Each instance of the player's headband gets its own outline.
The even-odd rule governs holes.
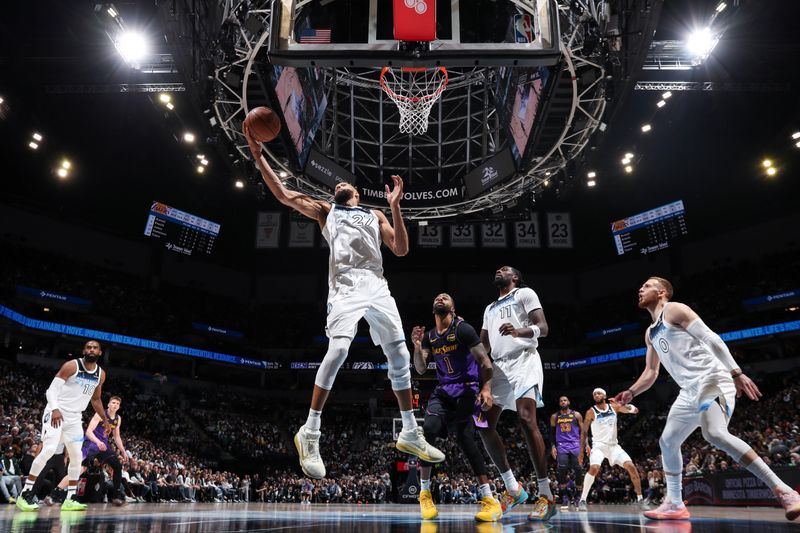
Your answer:
[[[598,387],[594,389],[592,394],[594,395],[594,394],[599,392],[603,394],[605,396],[607,396],[606,391],[603,389]]]

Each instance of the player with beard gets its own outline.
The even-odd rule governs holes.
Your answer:
[[[583,464],[583,455],[580,451],[581,430],[583,423],[583,418],[581,414],[570,409],[570,402],[568,396],[560,396],[559,401],[559,411],[550,416],[550,424],[554,434],[554,439],[551,452],[553,459],[557,461],[557,470],[563,498],[562,507],[569,507],[570,499],[566,492],[569,472],[571,471],[577,484],[578,474]],[[571,497],[574,499],[574,492]]]
[[[481,509],[475,516],[477,521],[490,522],[499,520],[502,516],[501,504],[492,496],[486,465],[482,454],[475,441],[475,427],[486,426],[484,411],[492,407],[491,381],[492,364],[474,328],[456,315],[454,301],[447,293],[436,295],[433,304],[433,311],[436,327],[426,332],[423,326],[413,327],[412,340],[414,347],[414,364],[419,375],[426,372],[429,358],[433,355],[439,384],[432,393],[427,406],[423,428],[426,439],[432,443],[436,437],[446,437],[449,429],[454,433],[458,443],[478,480]],[[419,499],[423,519],[434,519],[438,514],[430,490],[432,464],[422,461],[420,474],[421,488]]]
[[[650,519],[688,519],[690,515],[681,498],[683,464],[680,446],[699,426],[704,439],[715,447],[725,452],[769,487],[785,511],[786,519],[793,520],[800,517],[800,495],[777,476],[748,444],[728,432],[728,426],[737,399],[743,394],[756,402],[762,395],[753,381],[745,375],[720,337],[709,328],[688,305],[672,301],[673,285],[665,278],[651,277],[639,288],[637,305],[650,313],[652,321],[645,334],[646,350],[645,370],[632,386],[614,397],[618,403],[625,404],[652,386],[658,377],[661,363],[681,389],[670,410],[659,442],[668,493],[661,506],[643,514]]]
[[[542,399],[543,373],[541,359],[537,351],[538,339],[547,335],[548,326],[537,294],[525,284],[520,271],[510,266],[503,266],[495,272],[494,283],[499,291],[499,298],[486,307],[480,337],[482,343],[493,359],[492,387],[493,405],[487,414],[488,427],[479,431],[488,453],[501,473],[507,490],[500,501],[505,512],[527,500],[528,495],[516,480],[509,466],[503,443],[496,429],[497,423],[503,410],[517,411],[519,424],[527,442],[529,455],[537,475],[539,497],[527,519],[534,521],[547,521],[558,511],[549,485],[545,444],[537,423],[536,409],[544,405]]]
[[[261,154],[261,147],[245,127],[244,133],[255,161],[268,188],[279,202],[318,222],[329,247],[329,286],[326,333],[330,340],[327,352],[317,372],[308,418],[294,438],[303,472],[314,480],[324,478],[326,471],[319,450],[321,413],[338,371],[345,359],[361,318],[367,319],[373,342],[381,347],[388,361],[388,376],[400,407],[403,428],[396,444],[397,449],[433,463],[442,462],[445,457],[443,453],[426,442],[422,428],[418,426],[413,412],[410,368],[411,360],[398,310],[383,274],[381,243],[385,244],[397,257],[407,255],[409,247],[408,237],[399,205],[403,194],[403,180],[398,176],[392,176],[393,190],[386,186],[386,198],[390,207],[394,226],[381,211],[359,207],[360,196],[355,187],[347,182],[339,182],[334,189],[334,204],[325,202],[286,188]]]
[[[101,399],[102,387],[105,380],[105,374],[96,362],[103,353],[99,341],[89,340],[83,347],[82,358],[68,361],[62,365],[46,392],[47,404],[44,411],[42,433],[42,449],[33,462],[22,493],[16,504],[22,511],[35,511],[39,507],[33,500],[32,488],[38,476],[50,458],[55,454],[60,443],[63,443],[71,459],[69,463],[67,495],[61,509],[65,511],[78,510],[85,510],[88,506],[73,500],[81,470],[81,448],[84,435],[81,416],[90,402],[108,432],[112,430]]]
[[[619,445],[617,437],[617,414],[638,414],[638,409],[632,405],[623,405],[607,401],[607,396],[605,390],[601,388],[595,388],[593,394],[594,405],[587,411],[581,431],[580,456],[588,451],[590,467],[584,478],[583,488],[579,505],[579,511],[588,511],[586,501],[592,485],[604,460],[608,460],[611,466],[621,466],[627,471],[632,481],[637,497],[637,503],[643,506],[643,500],[640,477],[637,469],[627,452]],[[592,444],[591,449],[586,445],[590,426],[592,434]]]

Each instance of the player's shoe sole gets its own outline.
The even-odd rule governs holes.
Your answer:
[[[61,506],[61,511],[87,511],[88,505],[75,501],[70,498],[64,501]]]
[[[681,506],[679,507],[673,504],[664,503],[656,509],[644,512],[643,514],[646,518],[654,520],[687,520],[691,518],[691,514],[685,506]]]
[[[422,428],[419,427],[414,430],[405,430],[401,432],[396,443],[396,448],[401,451],[415,456],[427,462],[434,463],[439,463],[445,461],[445,454],[431,445],[425,440]]]

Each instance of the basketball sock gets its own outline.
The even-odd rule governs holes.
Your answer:
[[[643,501],[643,497],[640,493],[638,496],[637,494],[637,502],[639,502]]]
[[[793,490],[789,486],[780,479],[766,464],[759,456],[745,468],[753,474],[772,489],[773,492],[778,491],[784,492]]]
[[[492,496],[492,493],[490,487],[488,483],[483,484],[479,485],[478,489],[479,491],[479,495],[481,499]]]
[[[665,472],[665,480],[667,488],[667,492],[666,501],[679,506],[683,506],[681,481],[682,479],[682,473],[674,474]]]
[[[414,416],[413,409],[408,411],[401,411],[401,414],[403,430],[412,430],[416,429],[418,425]]]
[[[23,490],[23,492],[25,491],[32,490],[33,487],[35,483],[35,480],[31,480],[29,476],[25,482]]]
[[[553,500],[554,498],[550,488],[550,482],[549,478],[545,477],[546,478],[537,479],[539,495],[545,497],[549,500]]]
[[[421,478],[420,482],[420,486],[421,490],[425,490],[429,491],[431,483],[430,479],[426,480]]]
[[[305,429],[312,431],[319,431],[321,424],[321,411],[309,409],[309,413],[305,425]]]
[[[583,487],[580,500],[582,501],[586,501],[590,491],[596,477],[587,473],[584,478]]]
[[[507,491],[512,494],[517,494],[519,491],[519,485],[513,473],[510,469],[507,471],[500,474],[502,478]]]
[[[75,495],[77,486],[73,485],[69,485],[66,490],[67,494],[65,500],[68,500],[73,499],[74,495]]]

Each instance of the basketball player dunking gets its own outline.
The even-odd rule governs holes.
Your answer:
[[[643,513],[647,517],[653,519],[688,519],[690,515],[682,500],[682,472],[683,464],[680,447],[692,432],[699,426],[706,441],[726,453],[770,487],[785,511],[786,519],[793,520],[800,516],[800,495],[782,481],[765,463],[751,447],[728,431],[728,425],[737,399],[743,394],[756,402],[761,395],[759,388],[739,368],[727,347],[718,335],[708,328],[698,315],[687,305],[670,301],[673,295],[673,286],[664,278],[650,277],[639,290],[638,306],[649,311],[653,322],[646,332],[645,339],[647,347],[645,369],[639,378],[629,389],[618,394],[615,399],[619,404],[627,404],[636,396],[650,388],[658,377],[660,363],[664,366],[681,390],[670,410],[659,442],[668,494],[659,508]]]
[[[34,496],[31,490],[38,476],[50,458],[56,451],[60,443],[64,444],[69,456],[67,496],[60,509],[66,511],[85,510],[88,506],[73,500],[81,470],[81,449],[84,435],[81,416],[90,402],[106,429],[110,432],[111,428],[101,400],[102,386],[105,380],[105,374],[96,362],[102,354],[102,348],[98,341],[91,340],[85,343],[81,359],[70,360],[63,364],[46,392],[47,404],[44,410],[42,432],[42,449],[33,462],[21,496],[17,499],[16,504],[22,511],[36,511],[39,505],[32,500]]]
[[[454,301],[450,295],[443,293],[436,296],[433,303],[433,311],[436,327],[426,332],[423,326],[414,327],[412,337],[414,348],[414,364],[418,374],[425,374],[430,356],[434,358],[439,384],[432,393],[427,406],[423,427],[426,438],[431,442],[438,437],[447,437],[448,430],[452,430],[478,481],[478,490],[482,506],[475,519],[482,522],[498,521],[502,516],[502,508],[491,492],[485,460],[475,440],[475,427],[486,424],[484,413],[492,404],[491,380],[492,374],[492,364],[474,328],[464,320],[456,316]],[[432,464],[422,461],[420,474],[421,488],[419,498],[422,519],[434,519],[438,514],[430,490]]]
[[[444,454],[426,442],[422,428],[417,425],[412,406],[410,358],[398,309],[384,278],[380,246],[382,242],[398,257],[408,253],[408,237],[400,209],[403,187],[402,178],[393,175],[394,188],[390,191],[386,185],[386,197],[391,210],[394,227],[381,211],[359,208],[359,194],[353,185],[342,181],[335,186],[333,204],[314,199],[304,194],[286,189],[262,155],[260,144],[251,136],[246,126],[244,132],[254,159],[268,188],[281,203],[318,222],[329,247],[329,288],[326,333],[330,340],[327,352],[317,372],[308,419],[294,437],[303,473],[314,479],[324,478],[326,471],[319,450],[321,413],[339,369],[346,358],[361,317],[367,320],[373,342],[381,347],[388,360],[388,375],[400,407],[403,427],[396,444],[397,449],[433,463],[444,461]]]
[[[583,464],[583,455],[581,451],[581,430],[583,423],[583,418],[581,414],[570,409],[570,402],[568,396],[560,396],[559,401],[559,411],[550,416],[550,424],[554,434],[554,441],[551,452],[553,458],[557,463],[557,471],[563,498],[562,506],[569,506],[570,500],[566,492],[568,474],[571,470],[577,485],[579,473]]]
[[[536,409],[543,406],[542,398],[543,372],[541,360],[537,351],[538,339],[548,334],[548,326],[537,294],[523,282],[521,271],[509,266],[503,266],[495,272],[494,283],[499,291],[498,299],[486,307],[480,336],[482,343],[493,359],[492,385],[493,405],[487,414],[488,427],[479,430],[487,452],[501,473],[507,490],[500,502],[505,512],[527,500],[528,495],[516,480],[509,466],[503,443],[496,429],[497,423],[503,410],[517,411],[519,424],[527,442],[529,454],[537,475],[539,497],[527,519],[535,521],[548,521],[557,511],[549,483],[545,445],[537,424]]]

